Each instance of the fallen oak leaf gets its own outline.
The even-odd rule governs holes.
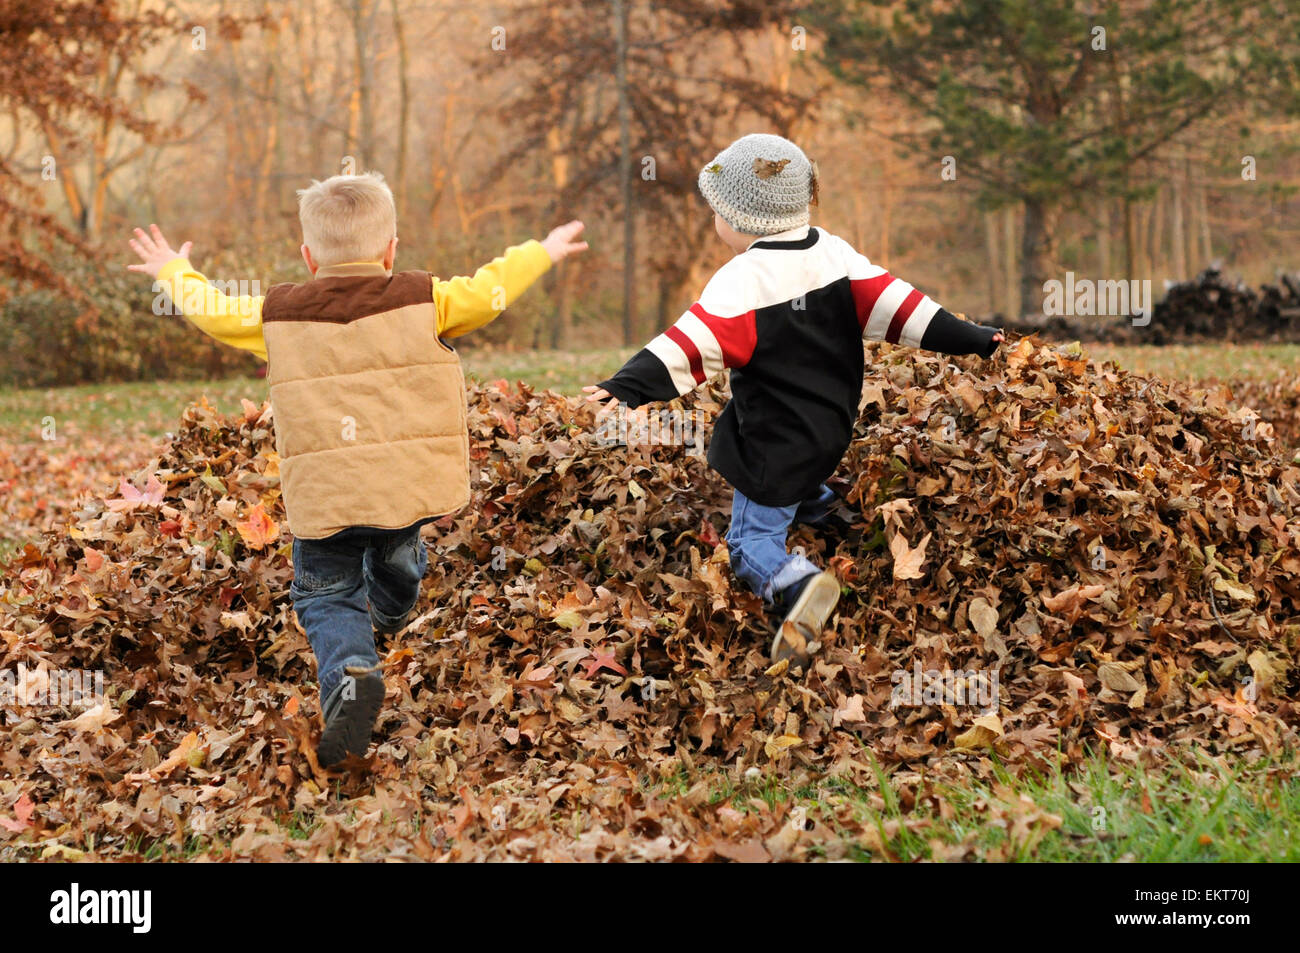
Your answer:
[[[803,738],[797,735],[786,733],[771,737],[766,741],[764,747],[765,753],[770,759],[791,748],[802,746],[805,742]]]
[[[852,694],[833,712],[832,727],[837,727],[842,724],[865,723],[864,698],[861,694]]]
[[[1099,598],[1105,590],[1105,585],[1091,585],[1087,586],[1075,585],[1057,594],[1043,597],[1043,604],[1050,612],[1060,612],[1064,610],[1076,610],[1084,601]]]
[[[181,765],[186,764],[194,768],[202,765],[205,755],[204,749],[200,746],[197,733],[191,730],[169,756],[149,771],[126,774],[126,780],[136,784],[159,780]]]
[[[971,728],[954,738],[954,746],[964,749],[983,748],[991,747],[1004,733],[999,717],[993,714],[978,716],[972,724]]]
[[[924,578],[922,567],[926,557],[925,552],[933,534],[927,533],[916,548],[909,547],[906,539],[901,533],[895,535],[890,542],[890,548],[893,559],[893,578],[897,581]]]
[[[90,708],[75,718],[67,720],[62,724],[77,731],[98,732],[121,717],[121,713],[113,709],[109,701],[104,701]]]
[[[713,851],[719,856],[736,863],[769,863],[772,859],[760,838],[751,838],[742,842],[718,841],[712,845]]]
[[[46,845],[40,855],[40,859],[48,859],[57,856],[69,861],[78,861],[85,857],[86,852],[59,842],[54,842]]]

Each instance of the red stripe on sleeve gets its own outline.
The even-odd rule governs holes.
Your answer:
[[[895,279],[891,274],[885,272],[873,278],[851,280],[852,293],[855,302],[859,326],[864,332],[869,318],[874,307],[881,294]]]
[[[687,335],[675,326],[671,326],[664,332],[667,337],[680,347],[688,359],[691,372],[697,384],[704,382],[706,378],[703,369],[702,358],[698,349],[694,343]]]
[[[756,346],[756,312],[751,310],[730,318],[724,318],[709,313],[697,302],[689,310],[705,325],[718,341],[726,367],[740,367],[748,363]]]
[[[919,290],[913,288],[900,305],[893,317],[885,337],[886,342],[893,344],[897,344],[903,328],[914,309],[924,296]]]

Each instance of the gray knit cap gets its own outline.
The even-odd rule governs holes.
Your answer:
[[[738,232],[756,235],[770,235],[807,224],[810,219],[809,204],[815,201],[815,166],[797,145],[782,137],[768,134],[749,134],[735,141],[701,170],[698,181],[699,187],[710,207]]]

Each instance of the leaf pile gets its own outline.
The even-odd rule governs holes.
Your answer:
[[[1136,376],[1024,338],[989,362],[874,346],[856,438],[835,481],[847,499],[847,526],[794,531],[790,542],[837,569],[847,592],[811,671],[796,673],[766,661],[771,629],[758,600],[732,582],[724,542],[730,491],[688,447],[603,447],[590,408],[569,398],[496,384],[470,390],[471,507],[426,529],[431,564],[416,619],[380,649],[389,692],[369,770],[327,776],[313,758],[320,717],[313,660],[289,605],[290,564],[268,406],[223,418],[204,402],[187,410],[177,439],[109,499],[88,499],[66,528],[15,558],[3,575],[4,668],[24,667],[35,683],[59,669],[105,669],[109,701],[87,710],[11,706],[0,733],[0,842],[44,857],[139,857],[143,844],[194,845],[225,858],[786,859],[885,850],[879,829],[848,799],[827,793],[816,816],[791,818],[789,803],[761,796],[772,778],[791,785],[879,787],[878,764],[903,802],[924,796],[924,778],[990,777],[995,753],[1014,770],[1099,748],[1126,759],[1160,748],[1252,753],[1296,744],[1296,656],[1300,625],[1300,471],[1254,411],[1229,405],[1223,394]],[[997,705],[987,710],[938,698],[890,707],[902,675],[919,669],[997,672]],[[1054,819],[1026,808],[1025,817],[990,819],[1035,839]],[[709,390],[687,404],[714,414],[722,395]]]
[[[1249,380],[1232,382],[1229,386],[1234,402],[1257,409],[1261,418],[1271,425],[1281,447],[1300,452],[1300,377],[1283,377],[1272,380]]]
[[[64,523],[75,508],[79,496],[91,487],[116,486],[121,473],[139,461],[153,442],[141,437],[113,438],[84,433],[69,426],[57,441],[27,440],[12,442],[0,439],[0,499],[4,499],[5,539],[24,542]]]

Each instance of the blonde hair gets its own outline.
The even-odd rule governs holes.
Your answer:
[[[335,175],[323,181],[314,180],[309,188],[298,190],[300,219],[304,241],[318,265],[324,266],[357,261],[378,261],[384,258],[388,244],[396,235],[396,214],[392,192],[379,173],[368,172],[356,175]]]

